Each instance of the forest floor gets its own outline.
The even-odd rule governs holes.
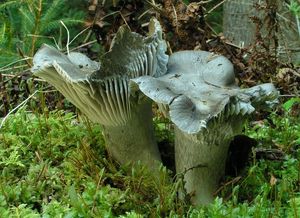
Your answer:
[[[185,4],[172,5],[170,0],[158,5],[136,0],[130,1],[113,1],[117,6],[97,7],[88,6],[92,17],[81,22],[88,28],[77,37],[70,48],[84,53],[95,59],[108,50],[112,39],[119,26],[128,25],[132,31],[145,35],[150,17],[158,17],[168,42],[168,53],[181,50],[207,50],[224,55],[233,62],[238,84],[242,87],[248,87],[258,84],[272,81],[280,92],[279,104],[271,111],[256,113],[244,127],[243,134],[254,139],[255,143],[238,172],[229,168],[218,189],[215,194],[216,200],[209,206],[191,206],[188,193],[184,198],[179,198],[177,193],[184,185],[182,178],[174,173],[174,154],[172,150],[174,144],[173,125],[158,113],[154,116],[155,131],[163,156],[165,167],[161,166],[159,176],[155,177],[142,166],[120,166],[107,155],[100,125],[92,123],[68,102],[59,92],[42,80],[33,76],[30,71],[32,53],[43,43],[53,44],[53,37],[38,37],[44,34],[57,34],[59,45],[68,43],[67,38],[63,33],[64,28],[59,24],[56,30],[54,24],[48,32],[39,32],[33,28],[29,38],[16,38],[21,36],[12,31],[28,31],[35,22],[42,26],[56,19],[62,19],[68,25],[70,35],[74,38],[79,32],[76,26],[70,26],[75,19],[66,19],[62,16],[66,6],[60,5],[62,1],[48,1],[51,7],[44,14],[52,19],[32,19],[39,11],[37,6],[32,8],[31,1],[22,1],[22,5],[12,7],[0,5],[0,11],[6,10],[3,16],[19,16],[19,20],[35,20],[28,24],[9,21],[9,31],[0,36],[0,46],[4,49],[0,58],[0,136],[0,217],[129,217],[207,217],[211,218],[228,217],[279,217],[300,217],[300,123],[299,104],[300,71],[299,65],[280,62],[271,48],[277,42],[272,36],[263,38],[258,34],[255,42],[248,48],[241,48],[232,44],[221,35],[217,29],[211,29],[212,24],[220,25],[220,12],[218,7],[213,13],[207,14],[207,20],[198,19],[205,13],[204,6],[197,4],[189,4],[188,11]],[[22,60],[14,63],[8,55],[12,54]],[[213,3],[208,3],[206,12],[214,8]],[[15,45],[19,45],[13,50],[9,50]]]

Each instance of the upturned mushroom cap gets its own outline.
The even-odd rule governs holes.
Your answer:
[[[258,105],[271,103],[276,99],[278,92],[272,84],[265,84],[256,86],[249,89],[241,89],[236,85],[233,66],[229,60],[223,56],[208,52],[202,51],[182,51],[172,54],[168,60],[168,73],[158,78],[148,76],[144,76],[133,79],[132,90],[138,88],[147,96],[156,102],[168,105],[170,118],[177,126],[181,130],[190,134],[197,133],[207,126],[207,122],[220,115],[229,116],[241,114],[243,115],[252,113]]]
[[[162,37],[162,31],[157,20],[152,19],[149,25],[149,37],[144,37],[136,33],[132,33],[127,27],[123,26],[119,29],[113,41],[110,51],[105,54],[101,59],[101,69],[99,63],[91,60],[86,56],[82,54],[73,52],[67,55],[48,45],[43,45],[35,55],[33,61],[34,65],[32,71],[35,75],[41,77],[54,86],[69,100],[93,121],[104,125],[115,126],[124,124],[129,119],[132,106],[138,102],[132,98],[128,85],[129,78],[134,78],[138,76],[147,75],[155,77],[165,74],[168,57],[165,53],[166,48],[166,44]]]

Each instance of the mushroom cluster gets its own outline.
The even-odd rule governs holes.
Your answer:
[[[79,53],[70,53],[66,55],[51,47],[44,45],[37,53],[34,58],[33,73],[55,86],[60,92],[93,121],[102,124],[107,148],[110,154],[121,164],[141,162],[155,171],[161,161],[154,134],[152,120],[152,101],[162,105],[170,119],[175,125],[175,150],[176,172],[184,174],[185,186],[188,193],[195,193],[192,199],[193,204],[209,204],[213,199],[213,195],[225,170],[225,163],[230,142],[234,136],[239,134],[247,117],[259,107],[271,107],[276,100],[278,93],[273,84],[263,84],[247,89],[241,89],[236,85],[233,66],[231,62],[223,56],[203,51],[183,51],[174,53],[169,57],[166,53],[166,44],[162,37],[162,31],[158,22],[152,18],[149,27],[149,36],[145,37],[131,32],[125,27],[120,28],[113,41],[110,51],[101,58],[100,64]]]

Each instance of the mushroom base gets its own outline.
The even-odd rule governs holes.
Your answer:
[[[152,122],[152,106],[151,102],[146,101],[148,102],[140,104],[132,108],[130,118],[125,125],[119,126],[103,126],[103,131],[106,142],[106,147],[109,153],[115,160],[121,164],[128,164],[126,163],[134,164],[140,162],[151,170],[157,170],[161,162],[161,158],[155,138],[154,132],[154,128]]]
[[[226,158],[227,158],[228,149],[233,136],[241,132],[243,124],[242,117],[237,117],[234,119],[221,120],[217,118],[208,124],[208,127],[197,134],[188,134],[183,132],[177,128],[175,130],[175,151],[176,169],[177,173],[183,173],[184,175],[185,186],[186,192],[191,195],[191,202],[195,205],[206,205],[210,203],[214,200],[213,193],[217,190],[220,179],[224,175]]]

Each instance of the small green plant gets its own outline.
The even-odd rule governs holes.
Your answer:
[[[283,104],[283,109],[288,112],[288,111],[292,109],[292,108],[295,104],[299,104],[300,102],[300,98],[298,97],[294,97],[290,99]]]
[[[300,5],[299,1],[295,0],[291,0],[289,5],[288,6],[290,11],[296,16],[300,16]]]
[[[300,38],[300,23],[299,19],[300,15],[300,2],[296,0],[291,0],[289,5],[288,6],[289,9],[295,17],[298,31],[299,35]]]
[[[34,217],[42,214],[46,217],[54,217],[60,215],[75,217],[115,217],[121,215],[125,217],[137,217],[141,214],[148,216],[165,216],[172,212],[179,211],[183,206],[177,198],[176,191],[180,181],[174,184],[170,181],[169,172],[162,167],[158,176],[154,178],[152,174],[139,164],[134,167],[128,166],[121,167],[111,161],[106,154],[100,127],[84,119],[80,119],[72,113],[65,113],[61,111],[48,112],[46,108],[43,115],[35,114],[29,112],[23,107],[15,114],[9,116],[1,129],[0,138],[0,169],[1,173],[0,182],[0,217],[16,216],[20,214],[25,217]]]
[[[169,173],[165,168],[161,168],[159,176],[155,178],[143,167],[137,165],[133,168],[126,166],[120,167],[106,155],[100,127],[70,113],[59,111],[48,112],[45,108],[43,115],[29,113],[24,107],[15,114],[8,117],[0,132],[0,172],[0,217],[18,216],[23,217],[54,217],[59,216],[80,217],[182,217],[269,217],[271,213],[273,217],[296,217],[299,210],[298,199],[300,195],[298,186],[299,176],[299,161],[300,153],[295,150],[299,144],[290,142],[286,139],[282,140],[283,135],[288,134],[291,139],[299,137],[300,129],[296,127],[298,118],[290,116],[288,111],[283,117],[274,113],[269,121],[265,120],[263,126],[247,127],[246,133],[259,140],[261,146],[268,148],[276,146],[273,141],[280,144],[286,153],[283,160],[254,159],[237,183],[223,187],[213,204],[206,207],[193,207],[177,197],[177,190],[183,186],[181,178],[170,182]],[[157,135],[163,140],[167,140],[164,136],[170,125],[160,118],[156,120]],[[288,128],[287,121],[293,126]],[[294,129],[291,133],[286,133]]]
[[[252,126],[248,126],[246,133],[251,137],[261,140],[264,145],[270,147],[274,146],[283,150],[288,151],[298,145],[300,141],[300,132],[299,117],[293,115],[293,107],[297,106],[300,102],[300,98],[292,98],[282,104],[282,108],[279,111],[271,113],[268,118],[256,123]]]
[[[6,0],[0,2],[0,50],[1,54],[0,59],[0,99],[2,99],[0,109],[0,116],[4,116],[29,96],[37,89],[49,91],[49,85],[46,89],[44,84],[36,81],[35,78],[30,77],[30,73],[29,69],[32,64],[32,57],[41,44],[46,43],[63,49],[67,44],[67,35],[62,23],[67,27],[70,37],[74,38],[83,28],[84,20],[86,16],[85,9],[88,3],[80,0],[69,1],[63,0]],[[61,108],[65,106],[69,109],[68,102],[63,100],[61,95],[48,92],[50,94],[34,95],[39,98],[30,99],[33,110],[40,108],[36,106],[46,100],[55,98],[58,104],[47,104],[53,108]],[[73,48],[84,41],[83,38],[87,40],[86,34],[79,34],[71,44]]]
[[[23,60],[21,64],[31,65],[31,58],[42,43],[46,43],[54,45],[56,44],[60,46],[63,44],[66,38],[61,35],[61,21],[68,27],[77,27],[83,24],[83,18],[86,16],[82,9],[81,11],[72,8],[72,4],[68,1],[54,0],[49,1],[39,0],[25,0],[19,1],[11,0],[7,0],[0,4],[0,48],[1,52],[0,61],[0,67],[4,67],[5,65],[13,63],[19,60]],[[59,35],[60,39],[56,39],[52,36],[56,36]],[[71,33],[75,33],[74,29],[70,29]]]

